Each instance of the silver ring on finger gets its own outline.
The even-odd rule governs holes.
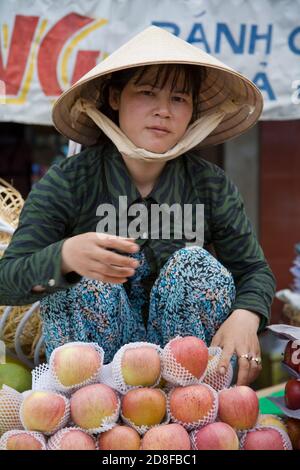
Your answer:
[[[251,355],[248,353],[246,353],[239,356],[240,359],[243,358],[247,359],[249,362],[251,359]]]
[[[262,361],[261,357],[253,357],[252,356],[251,361],[255,361],[255,362],[257,366],[261,365]]]

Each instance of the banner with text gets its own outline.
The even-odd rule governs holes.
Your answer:
[[[90,69],[131,38],[151,24],[161,27],[209,53],[251,79],[262,91],[265,103],[262,120],[300,119],[300,0],[183,0],[79,0],[75,2],[70,0],[12,0],[0,3],[0,121],[9,121],[40,124],[51,124],[51,107],[61,93]]]

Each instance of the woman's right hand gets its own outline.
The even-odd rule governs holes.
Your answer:
[[[66,274],[69,272],[74,271],[83,276],[104,282],[120,284],[126,282],[127,278],[133,276],[137,267],[139,266],[139,262],[128,256],[124,256],[110,251],[111,248],[126,253],[136,253],[140,248],[133,238],[127,238],[103,233],[89,232],[68,238],[62,245],[62,274]]]

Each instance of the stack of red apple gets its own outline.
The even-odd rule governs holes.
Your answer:
[[[122,355],[120,369],[123,382],[130,388],[123,394],[99,380],[99,370],[104,367],[100,349],[89,343],[71,343],[53,351],[50,361],[59,389],[35,390],[24,392],[22,402],[18,411],[23,429],[6,429],[0,440],[0,449],[18,449],[119,450],[178,450],[203,449],[239,450],[241,437],[243,449],[288,449],[290,445],[288,435],[273,423],[258,423],[259,407],[257,395],[250,387],[238,386],[217,391],[205,383],[205,374],[209,361],[208,349],[203,341],[194,337],[177,338],[166,345],[168,361],[157,346],[145,343],[140,346],[127,345]],[[187,381],[187,385],[182,385],[182,376]],[[69,393],[62,393],[63,386]]]
[[[299,342],[290,340],[287,344],[284,354],[284,363],[289,369],[293,377],[287,381],[285,388],[285,395],[284,395],[286,407],[290,410],[295,410],[295,413],[289,413],[289,414],[297,415],[297,418],[287,417],[286,424],[293,446],[294,450],[300,450],[300,347]]]

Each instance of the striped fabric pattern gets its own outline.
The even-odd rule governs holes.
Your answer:
[[[52,166],[31,191],[22,210],[18,227],[4,256],[0,261],[0,305],[23,305],[32,303],[58,290],[71,287],[81,279],[80,275],[74,272],[65,276],[61,275],[61,247],[66,238],[87,232],[95,232],[100,218],[96,209],[102,204],[113,204],[118,216],[119,196],[127,196],[128,209],[134,204],[139,203],[147,206],[149,215],[153,204],[191,204],[204,204],[204,249],[212,246],[218,259],[234,276],[237,292],[233,310],[240,308],[251,310],[261,315],[261,330],[269,320],[271,306],[275,291],[275,280],[245,212],[242,199],[237,188],[220,168],[200,158],[199,153],[191,151],[175,159],[168,161],[150,194],[143,198],[133,182],[121,155],[111,141],[97,146],[89,147],[77,155]],[[150,289],[159,271],[172,253],[186,245],[187,238],[174,239],[174,222],[171,217],[171,239],[161,239],[161,226],[159,239],[151,239],[151,225],[149,220],[148,237],[136,239],[151,265]],[[43,285],[47,290],[41,294],[30,291],[36,285]],[[128,217],[128,225],[137,215]],[[193,227],[195,227],[195,210],[193,210]]]

